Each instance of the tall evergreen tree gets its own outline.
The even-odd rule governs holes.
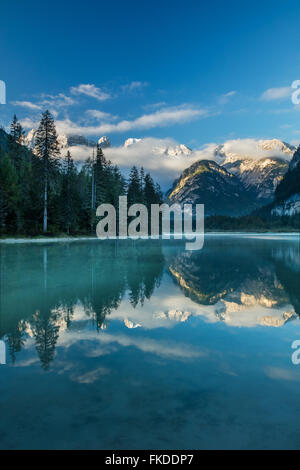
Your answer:
[[[137,203],[143,203],[143,195],[142,184],[139,171],[138,170],[136,166],[133,166],[130,172],[128,186],[127,195],[128,201],[128,205],[131,205]]]
[[[162,196],[159,185],[155,185],[154,181],[149,173],[147,173],[144,178],[143,195],[144,193],[144,203],[146,206],[148,210],[148,229],[151,230],[151,205],[154,204],[160,204],[162,201]]]
[[[22,126],[18,120],[16,115],[14,115],[13,120],[10,126],[10,133],[8,137],[8,150],[9,152],[18,174],[19,172],[24,154],[23,148],[22,146],[24,142],[24,132]]]
[[[107,185],[106,183],[108,162],[107,161],[100,146],[98,144],[97,147],[96,158],[94,164],[94,188],[95,194],[94,198],[95,204],[95,209],[101,204],[106,202],[107,190]]]
[[[90,162],[86,162],[83,166],[79,173],[77,178],[78,182],[77,187],[79,202],[80,200],[78,215],[79,213],[79,227],[84,233],[91,229],[91,225],[92,220],[91,215],[92,211],[91,196],[92,185],[91,184],[91,167]]]
[[[145,182],[143,190],[145,203],[148,209],[152,208],[151,207],[151,204],[156,204],[161,202],[160,194],[160,190],[156,187],[154,182],[150,174],[148,173],[147,173],[144,180]]]
[[[19,233],[34,235],[42,231],[65,232],[84,233],[95,229],[96,215],[96,208],[103,203],[112,203],[118,212],[119,196],[128,194],[129,204],[142,203],[150,204],[156,201],[156,196],[159,191],[150,176],[145,174],[143,169],[132,168],[128,183],[118,168],[105,158],[102,149],[98,146],[94,159],[88,159],[78,172],[70,154],[65,157],[64,163],[60,165],[58,141],[54,121],[50,113],[46,111],[42,116],[41,122],[35,137],[36,144],[33,152],[23,145],[23,130],[16,116],[14,116],[9,135],[0,130],[0,229],[1,233]]]
[[[62,225],[69,235],[71,226],[75,229],[77,224],[77,215],[79,204],[79,200],[77,188],[77,173],[75,165],[73,160],[69,151],[68,151],[63,163],[62,187],[61,191],[60,200],[62,216]]]
[[[35,151],[37,155],[41,160],[42,164],[43,192],[43,231],[47,233],[48,221],[48,196],[49,186],[52,178],[58,165],[58,157],[60,153],[59,148],[54,120],[50,112],[48,110],[43,113],[39,127],[36,134],[36,140]]]
[[[17,183],[17,174],[12,162],[8,155],[6,153],[0,160],[0,229],[4,232],[18,232],[19,227],[18,224],[20,212],[20,202],[21,198],[20,189]]]
[[[14,115],[13,120],[10,127],[10,135],[13,141],[21,145],[24,143],[24,131],[22,127],[22,126],[18,120],[16,115]]]

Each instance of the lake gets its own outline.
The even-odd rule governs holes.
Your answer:
[[[300,366],[292,362],[292,342],[300,338],[300,274],[299,237],[295,235],[212,235],[206,235],[204,247],[201,251],[186,251],[183,241],[151,240],[88,241],[65,243],[0,244],[0,336],[6,347],[6,364],[0,366],[0,448],[5,449],[278,449],[300,448]]]

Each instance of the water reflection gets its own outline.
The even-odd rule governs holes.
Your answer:
[[[252,326],[258,324],[269,326],[281,326],[287,321],[299,315],[299,303],[300,293],[298,288],[300,279],[299,271],[299,244],[296,236],[292,242],[277,240],[275,244],[269,240],[262,240],[242,239],[237,242],[229,239],[209,240],[204,251],[196,252],[181,252],[168,260],[169,270],[175,281],[180,287],[184,295],[201,305],[212,305],[213,309],[207,309],[206,315],[235,326]]]
[[[27,335],[34,338],[37,352],[43,368],[47,370],[53,359],[60,329],[71,328],[75,306],[81,305],[87,318],[96,330],[104,329],[111,311],[118,308],[126,291],[133,307],[142,306],[145,300],[150,298],[155,288],[159,286],[162,276],[164,261],[160,243],[139,244],[129,241],[120,244],[116,242],[81,244],[61,244],[46,247],[32,246],[1,247],[1,310],[0,337],[6,337],[13,363],[16,359],[16,354],[23,348]]]
[[[79,332],[86,331],[88,336],[94,330],[100,333],[106,329],[110,320],[122,320],[126,328],[153,328],[172,325],[177,322],[186,322],[193,316],[203,317],[207,321],[221,321],[234,326],[281,326],[300,315],[299,265],[299,246],[297,239],[276,241],[252,239],[207,238],[203,251],[197,252],[184,251],[184,244],[179,242],[143,241],[115,241],[44,245],[1,246],[0,275],[0,338],[5,338],[12,363],[16,361],[18,355],[29,339],[33,340],[42,368],[48,370],[53,360],[59,337],[65,330]],[[147,348],[154,349],[155,345],[148,344]]]

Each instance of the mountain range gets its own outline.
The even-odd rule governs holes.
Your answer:
[[[153,144],[149,151],[149,156],[157,158],[159,166],[159,158],[181,160],[186,168],[174,182],[171,187],[166,193],[166,197],[171,203],[190,204],[201,203],[205,205],[205,215],[222,215],[239,216],[248,214],[262,207],[270,206],[273,215],[291,215],[300,212],[300,189],[288,194],[286,201],[282,198],[275,201],[276,189],[286,176],[295,170],[300,159],[300,153],[291,145],[277,139],[257,140],[257,147],[255,156],[246,150],[240,151],[227,144],[215,145],[210,151],[209,158],[205,158],[206,153],[194,151],[186,145],[161,141]],[[96,143],[80,135],[59,135],[58,138],[62,151],[75,146],[95,147]],[[124,149],[144,150],[145,139],[135,138],[128,138],[123,145]],[[32,149],[34,148],[36,131],[32,129],[25,138],[25,145]],[[103,149],[111,147],[110,139],[106,136],[101,136],[97,142]]]
[[[276,188],[289,169],[289,159],[291,159],[296,149],[288,144],[275,139],[267,141],[259,141],[258,145],[262,151],[259,158],[255,158],[225,151],[224,146],[217,146],[214,151],[215,161],[209,160],[199,160],[184,171],[178,179],[174,181],[173,185],[167,194],[169,200],[173,203],[204,203],[206,215],[225,215],[236,216],[245,215],[260,207],[270,204],[274,199]],[[262,156],[265,151],[267,156]]]
[[[88,139],[81,135],[71,134],[73,135],[58,134],[58,140],[61,150],[63,150],[73,146],[86,146],[93,147],[98,144],[102,149],[111,147],[111,142],[108,136],[104,136],[100,137],[97,142]],[[174,145],[162,143],[153,146],[151,150],[151,154],[155,154],[158,156],[166,155],[172,157],[191,156],[193,152],[190,148],[183,144]],[[33,150],[35,146],[36,129],[31,129],[26,135],[24,139],[24,145]],[[129,148],[135,146],[143,145],[146,139],[134,138],[129,138],[124,141],[123,148]]]

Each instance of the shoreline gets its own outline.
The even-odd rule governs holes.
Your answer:
[[[65,243],[85,241],[105,241],[105,240],[90,236],[83,236],[81,237],[48,237],[32,238],[28,237],[18,238],[9,237],[0,239],[0,244],[10,244],[43,243]],[[247,232],[241,231],[211,231],[204,234],[205,237],[210,236],[220,236],[243,237],[249,238],[252,237],[264,238],[270,236],[277,238],[283,237],[296,237],[300,238],[300,232],[274,232],[270,231],[262,232],[251,231]],[[109,240],[127,240],[132,239],[129,237],[114,237]],[[146,240],[150,237],[142,237],[134,239],[135,240],[141,239]]]

